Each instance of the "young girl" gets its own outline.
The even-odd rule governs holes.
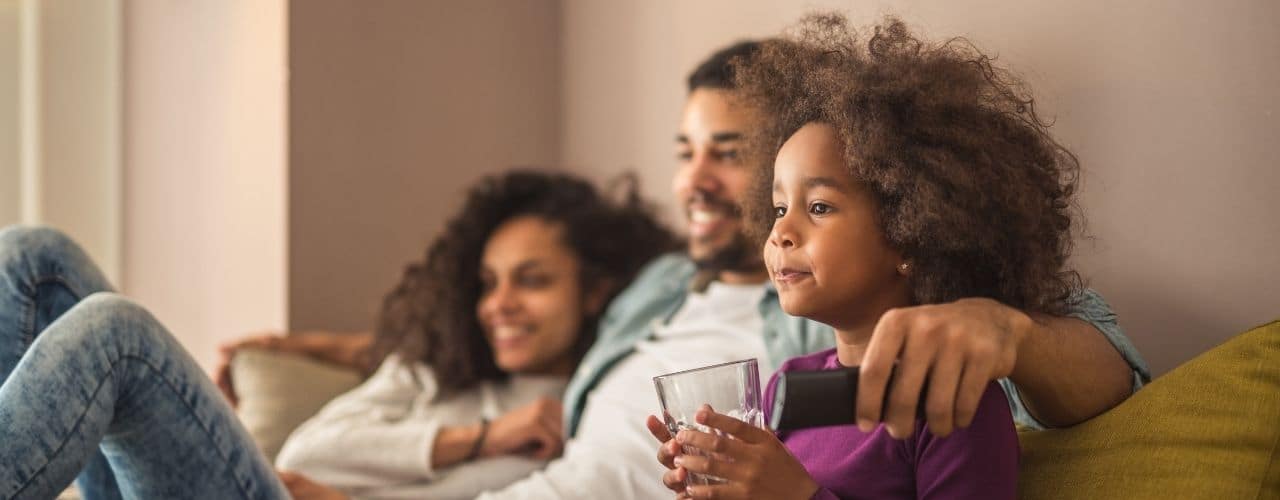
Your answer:
[[[1077,161],[1048,135],[1017,82],[962,40],[933,45],[913,37],[901,22],[891,19],[864,44],[857,43],[840,16],[814,16],[802,22],[799,37],[767,42],[756,57],[738,63],[743,95],[769,122],[757,142],[764,174],[751,208],[767,236],[763,255],[785,312],[826,323],[834,329],[837,348],[788,360],[779,372],[859,366],[879,319],[900,307],[949,302],[965,297],[986,297],[1032,312],[1059,313],[1080,280],[1066,268]],[[675,437],[680,445],[710,453],[680,454],[663,482],[684,496],[699,498],[1015,498],[1019,449],[1007,399],[994,381],[981,393],[955,397],[980,399],[972,424],[939,438],[919,418],[911,438],[895,439],[883,425],[847,425],[772,433],[704,408],[697,420],[734,438],[684,430]],[[681,479],[691,471],[725,478],[725,484],[684,488]],[[908,344],[899,364],[925,363]],[[766,390],[764,408],[772,409],[776,374]]]

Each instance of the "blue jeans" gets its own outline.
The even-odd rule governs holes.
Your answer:
[[[76,479],[84,498],[206,498],[281,499],[289,497],[271,467],[216,388],[176,339],[143,308],[114,292],[93,263],[76,244],[54,229],[10,227],[0,233],[0,499],[52,499]]]

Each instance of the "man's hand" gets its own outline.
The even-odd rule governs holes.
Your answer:
[[[952,303],[892,309],[880,317],[862,359],[856,406],[857,423],[864,432],[872,430],[881,415],[891,436],[902,439],[912,436],[922,385],[928,380],[925,409],[929,430],[939,436],[947,436],[956,427],[966,427],[971,423],[983,393],[990,382],[1011,375],[1016,363],[1019,345],[1034,326],[1033,320],[1023,312],[990,299],[969,297]],[[886,387],[895,362],[899,360],[892,387]],[[886,407],[882,408],[886,389],[890,391]]]
[[[772,432],[748,424],[738,419],[717,413],[705,405],[695,416],[695,421],[719,432],[710,434],[688,429],[681,430],[676,437],[678,444],[698,452],[676,455],[673,464],[689,472],[715,476],[727,480],[723,484],[691,486],[678,494],[680,498],[749,499],[761,498],[778,499],[810,499],[820,488],[804,467],[786,448]],[[663,477],[668,488],[674,489]]]
[[[556,400],[544,397],[508,413],[490,423],[490,426],[482,444],[481,455],[486,457],[510,454],[523,454],[541,460],[548,460],[561,454],[564,440],[562,403]]]
[[[277,471],[277,474],[294,500],[349,500],[347,496],[338,490],[316,483],[302,474],[284,471]]]

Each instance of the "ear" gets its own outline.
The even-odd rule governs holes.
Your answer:
[[[601,314],[611,291],[614,289],[614,280],[610,279],[602,279],[597,282],[590,289],[586,290],[583,299],[584,312],[589,316],[593,316]]]

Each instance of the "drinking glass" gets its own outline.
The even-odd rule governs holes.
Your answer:
[[[736,418],[756,427],[764,427],[758,366],[757,360],[753,358],[661,375],[653,378],[665,424],[672,436],[682,429],[692,429],[708,433],[723,434],[718,431],[697,423],[694,418],[696,413],[703,404],[709,405],[716,412]],[[686,482],[688,486],[724,483],[723,479],[710,475],[689,473]],[[702,453],[692,448],[684,447],[682,452],[693,455]]]

